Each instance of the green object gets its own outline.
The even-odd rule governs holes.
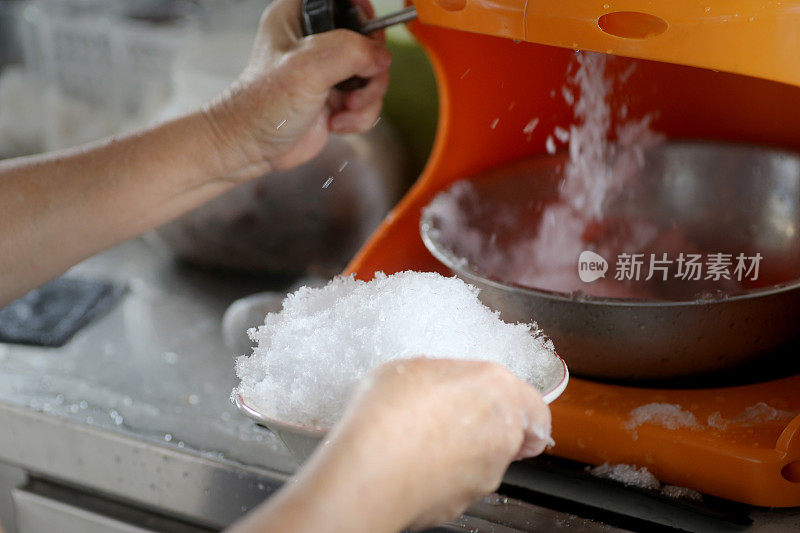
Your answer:
[[[435,136],[438,119],[438,97],[434,73],[426,54],[413,37],[404,26],[396,26],[387,30],[387,45],[393,55],[393,62],[390,73],[391,81],[384,103],[384,116],[395,126],[409,154],[409,184],[418,177],[429,157]]]

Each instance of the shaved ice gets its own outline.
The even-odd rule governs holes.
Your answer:
[[[688,428],[697,429],[701,427],[693,413],[687,410],[682,409],[680,405],[676,404],[660,403],[650,403],[636,408],[631,411],[629,420],[626,423],[626,428],[630,429],[634,429],[646,423],[663,427],[669,429]]]
[[[607,462],[595,467],[587,467],[586,471],[596,477],[617,481],[625,485],[650,490],[660,490],[661,494],[670,498],[697,501],[702,500],[702,494],[695,490],[679,486],[663,484],[657,478],[647,467],[624,464],[611,464]]]
[[[661,485],[658,479],[644,466],[639,468],[635,465],[619,464],[610,464],[606,462],[601,465],[591,468],[586,469],[593,476],[617,481],[629,486],[633,486],[645,489],[655,490],[659,489]]]
[[[238,357],[235,370],[241,382],[234,391],[266,415],[280,421],[319,427],[331,427],[340,417],[353,387],[372,369],[387,361],[421,356],[495,362],[505,366],[518,377],[541,390],[549,380],[562,372],[561,363],[555,358],[552,342],[543,335],[536,324],[507,324],[478,299],[478,289],[457,278],[430,273],[408,271],[392,275],[377,274],[371,282],[357,281],[353,276],[336,278],[323,288],[302,288],[287,296],[280,312],[267,314],[264,325],[247,332],[257,345],[250,356]]]

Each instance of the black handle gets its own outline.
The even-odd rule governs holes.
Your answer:
[[[360,33],[361,25],[359,9],[351,4],[349,0],[303,0],[303,31],[305,36],[325,32],[340,28],[352,30]],[[355,76],[336,84],[335,88],[344,92],[356,90],[364,87],[369,83],[368,79]]]

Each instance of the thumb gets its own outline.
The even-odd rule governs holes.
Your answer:
[[[528,384],[520,383],[522,390],[522,411],[523,441],[516,459],[532,457],[541,454],[547,446],[553,444],[551,436],[551,416],[549,408],[542,399],[541,394]]]

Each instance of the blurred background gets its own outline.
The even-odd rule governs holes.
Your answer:
[[[72,147],[107,136],[123,133],[199,106],[219,93],[237,76],[246,63],[260,13],[269,2],[259,0],[0,0],[0,159]],[[334,138],[318,159],[278,179],[260,178],[156,231],[148,240],[165,246],[183,260],[208,268],[291,275],[332,275],[340,270],[419,173],[429,154],[435,132],[437,109],[435,82],[426,56],[403,26],[388,30],[389,45],[395,57],[383,120],[369,134]],[[377,0],[376,10],[382,14],[401,7],[399,0]]]

